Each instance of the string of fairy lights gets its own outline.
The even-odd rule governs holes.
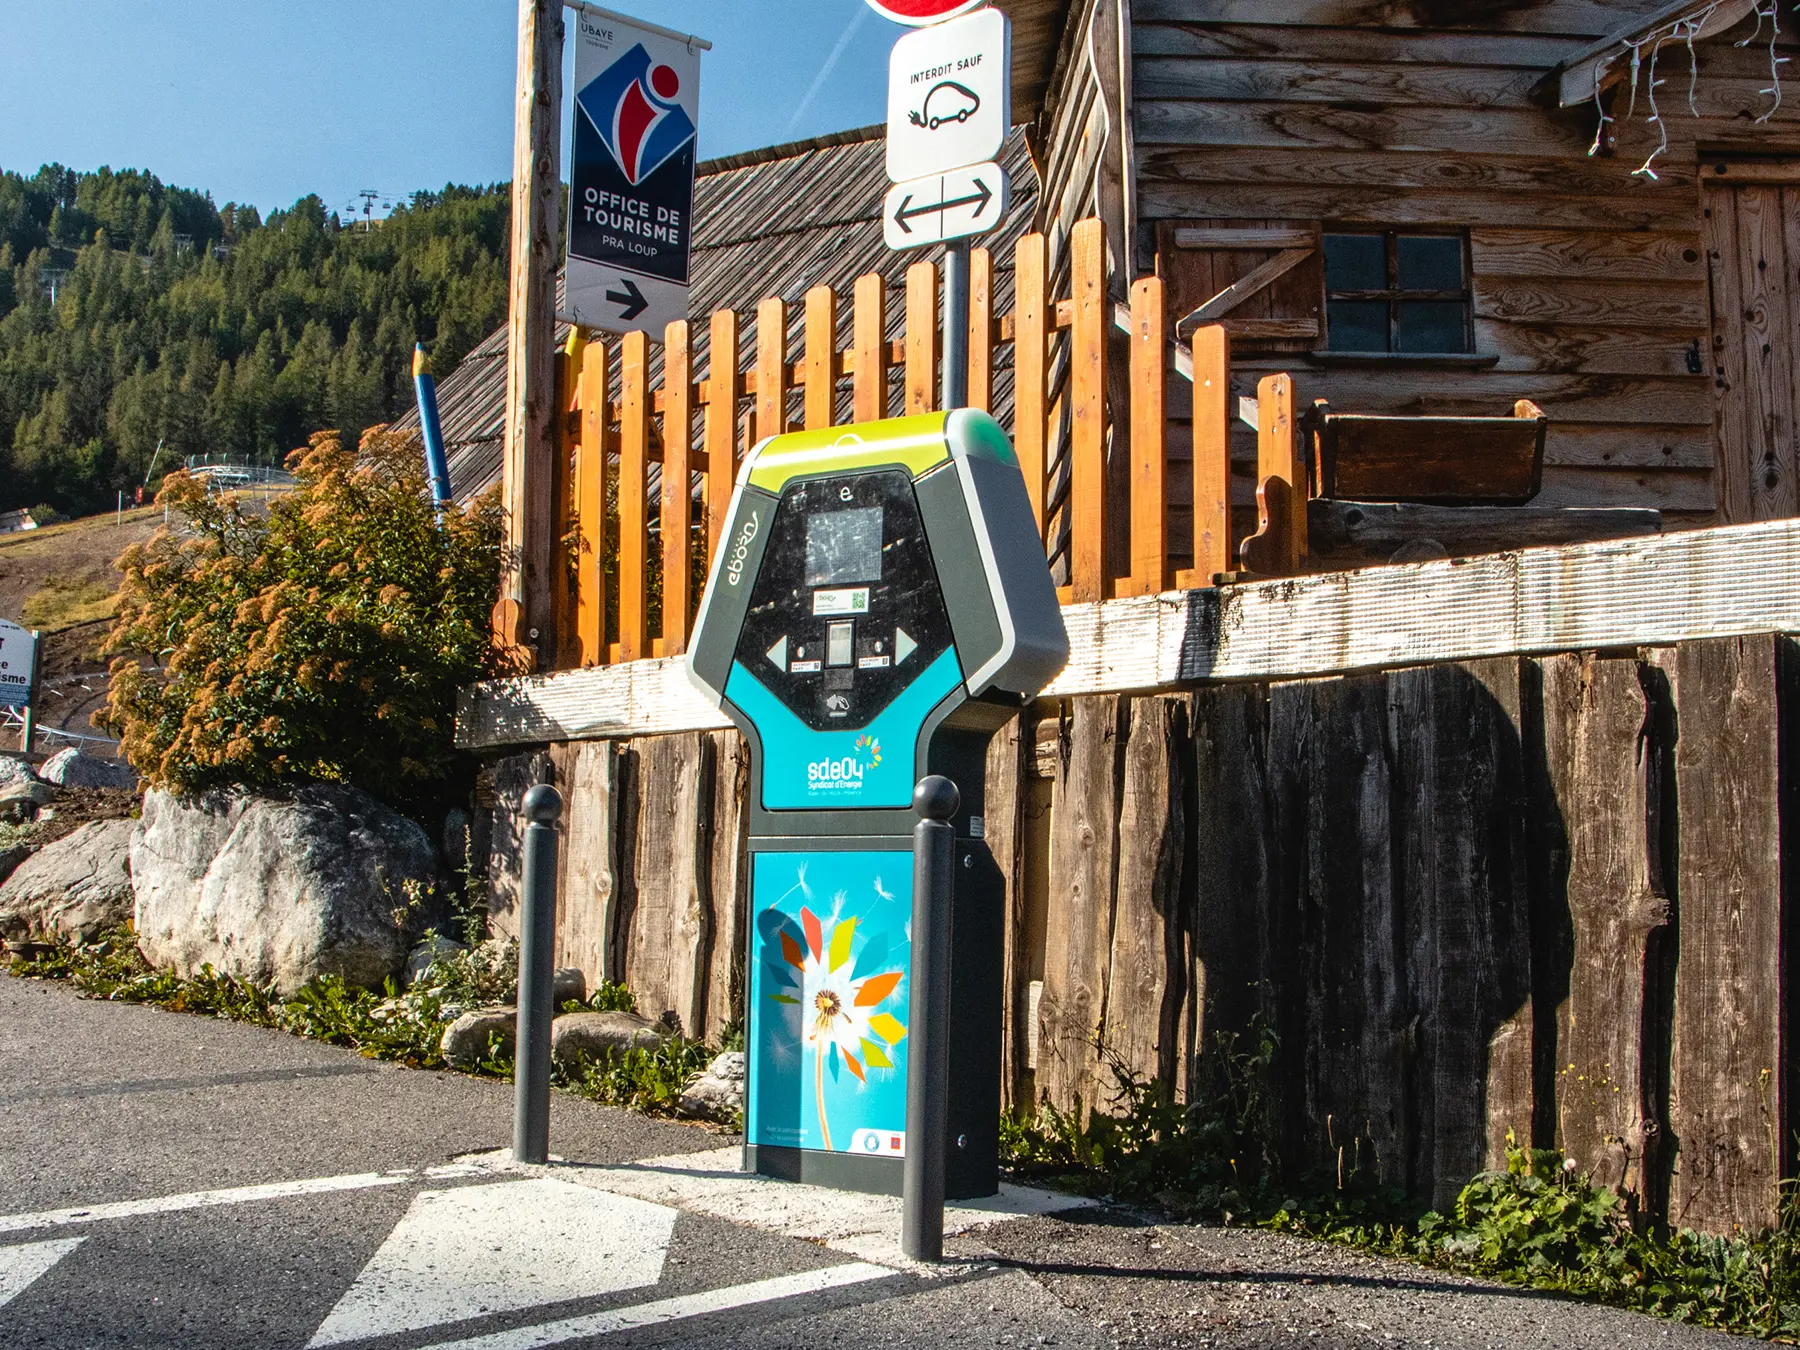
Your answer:
[[[1629,102],[1620,119],[1607,112],[1604,100],[1605,81],[1595,80],[1594,103],[1599,118],[1594,141],[1587,154],[1598,155],[1606,144],[1608,127],[1620,120],[1629,121],[1635,114],[1641,82],[1648,110],[1646,125],[1654,125],[1659,133],[1659,143],[1632,175],[1660,182],[1654,163],[1669,150],[1669,133],[1657,92],[1667,81],[1657,73],[1663,47],[1673,45],[1685,49],[1688,61],[1687,103],[1692,116],[1700,117],[1697,101],[1698,59],[1695,43],[1721,6],[1718,2],[1679,18],[1640,38],[1621,42],[1621,52],[1629,52]],[[1777,42],[1780,35],[1779,0],[1757,0],[1753,14],[1757,28],[1733,45],[1742,49],[1762,41],[1766,26],[1771,84],[1758,92],[1772,101],[1754,120],[1766,124],[1782,106],[1781,67],[1791,59],[1779,54]]]

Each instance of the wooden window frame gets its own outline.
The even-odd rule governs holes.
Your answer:
[[[1443,356],[1475,355],[1472,258],[1469,231],[1465,228],[1395,228],[1338,226],[1324,225],[1319,246],[1324,259],[1324,296],[1321,352],[1335,356],[1375,355],[1427,359]],[[1460,242],[1463,287],[1458,290],[1410,290],[1399,287],[1398,241],[1402,238],[1453,238]],[[1402,302],[1445,301],[1462,304],[1464,312],[1462,347],[1454,352],[1405,352],[1399,346],[1399,307]],[[1388,286],[1378,290],[1333,289],[1330,284],[1328,245],[1333,236],[1379,237],[1383,239]],[[1387,308],[1388,346],[1383,350],[1359,351],[1331,346],[1331,301],[1385,301]]]

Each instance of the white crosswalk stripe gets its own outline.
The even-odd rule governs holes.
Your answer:
[[[83,1242],[85,1238],[71,1238],[0,1247],[0,1308],[22,1293]]]

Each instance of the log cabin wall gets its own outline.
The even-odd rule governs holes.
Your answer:
[[[1169,282],[1172,317],[1191,311],[1293,243],[1231,248],[1223,231],[1425,232],[1465,241],[1470,323],[1466,354],[1407,358],[1333,354],[1321,266],[1302,266],[1226,315],[1242,394],[1266,371],[1295,369],[1299,407],[1325,397],[1337,411],[1424,414],[1504,413],[1519,398],[1535,400],[1551,419],[1540,505],[1656,507],[1673,526],[1795,514],[1793,380],[1799,299],[1796,209],[1780,187],[1735,202],[1747,222],[1719,218],[1734,204],[1723,183],[1800,181],[1800,87],[1789,74],[1780,107],[1771,93],[1769,28],[1749,19],[1698,42],[1691,114],[1687,46],[1661,46],[1655,124],[1644,78],[1603,98],[1612,119],[1593,154],[1601,112],[1593,101],[1561,109],[1553,69],[1580,50],[1670,8],[1663,0],[1496,0],[1480,4],[1217,0],[1130,0],[1137,240]],[[1253,434],[1238,428],[1233,503],[1247,521],[1253,502]],[[1715,396],[1726,445],[1721,473],[1714,472]],[[1650,175],[1636,173],[1667,130]],[[1774,56],[1793,55],[1787,21]]]
[[[1716,1233],[1773,1222],[1800,1115],[1785,1009],[1792,962],[1785,872],[1800,786],[1800,642],[1767,635],[1430,664],[1370,673],[1049,700],[1000,733],[989,755],[988,838],[1009,884],[1003,1091],[1008,1104],[1106,1105],[1116,1082],[1102,1052],[1185,1093],[1217,1071],[1230,1040],[1274,1032],[1267,1138],[1290,1169],[1372,1174],[1441,1206],[1477,1171],[1503,1161],[1507,1139],[1562,1148],[1645,1213]],[[743,1016],[747,758],[737,732],[707,730],[555,745],[494,760],[493,877],[515,875],[518,803],[529,783],[552,780],[566,795],[558,960],[628,984],[647,1016],[674,1013],[690,1033],[715,1038]],[[516,928],[516,897],[496,887],[495,927]]]

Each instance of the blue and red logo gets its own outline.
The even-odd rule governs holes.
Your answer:
[[[641,43],[634,46],[582,89],[575,99],[630,184],[636,186],[681,150],[697,134],[693,123],[678,100],[681,90],[680,74],[670,65],[654,63]]]

